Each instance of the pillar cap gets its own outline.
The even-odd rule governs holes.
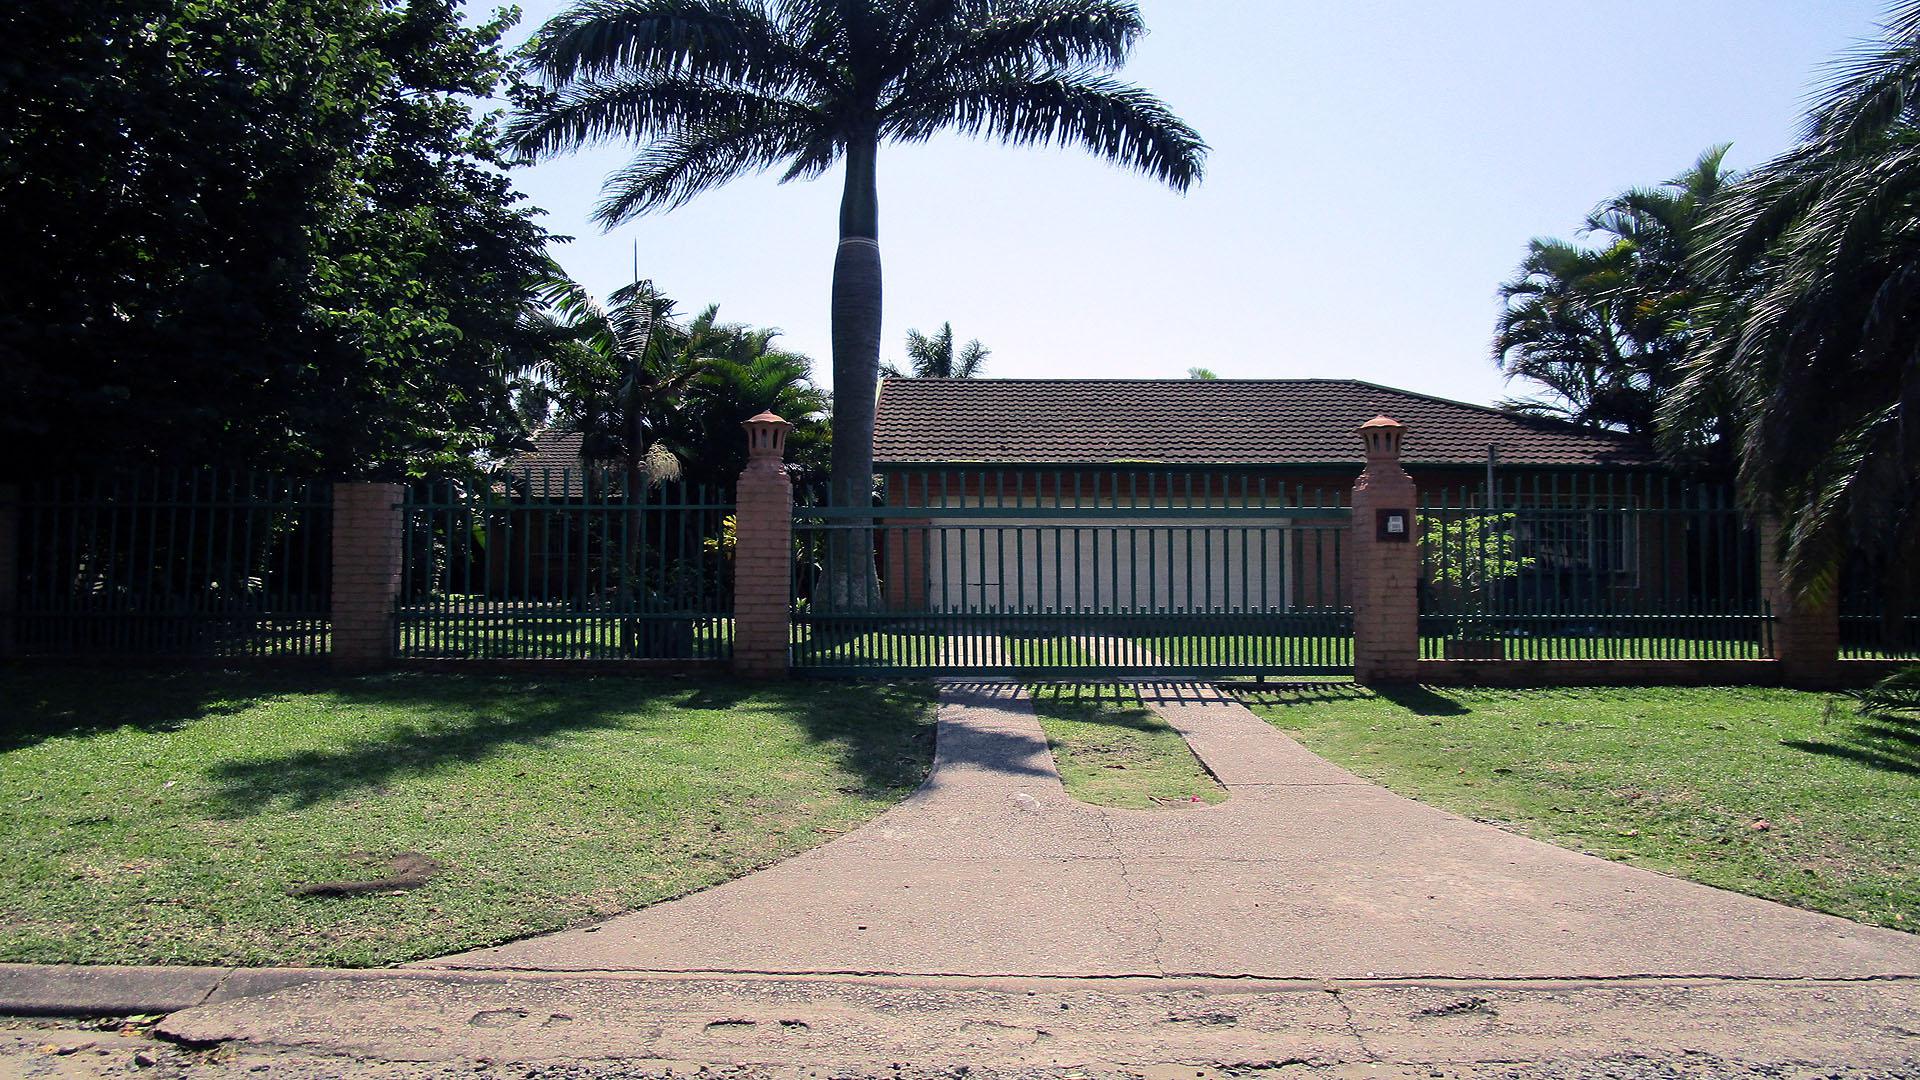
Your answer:
[[[793,425],[771,411],[765,411],[741,423],[747,434],[749,457],[749,469],[779,469],[784,459],[787,434],[793,429]]]
[[[1406,425],[1388,416],[1380,415],[1359,426],[1358,433],[1365,444],[1366,458],[1369,464],[1385,464],[1395,462],[1400,458]]]

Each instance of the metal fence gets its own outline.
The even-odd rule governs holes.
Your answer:
[[[1485,485],[1447,490],[1427,497],[1419,511],[1422,564],[1420,623],[1422,657],[1431,659],[1742,659],[1768,656],[1771,620],[1760,585],[1758,540],[1728,491],[1653,475],[1560,475],[1512,477],[1489,493]]]
[[[161,657],[264,658],[322,655],[329,646],[330,486],[253,472],[156,470],[36,483],[22,492],[19,527],[19,572],[15,648],[24,656],[124,655]]]
[[[1920,598],[1910,597],[1899,603],[1888,594],[1883,574],[1873,573],[1863,566],[1853,565],[1841,576],[1839,609],[1840,655],[1842,659],[1882,660],[1887,659],[1920,659]]]
[[[796,508],[791,658],[797,671],[817,673],[1024,673],[1059,676],[1349,672],[1352,668],[1351,607],[1342,544],[1350,511],[1331,493],[1280,483],[1188,473],[1091,473],[1064,470],[955,472],[892,479],[880,506],[833,506],[815,498]]]
[[[449,481],[422,482],[410,488],[404,507],[404,569],[397,618],[399,656],[408,658],[615,659],[725,659],[732,653],[732,504],[723,492],[673,483],[641,484],[630,495],[621,471],[553,469],[512,474],[480,483]]]

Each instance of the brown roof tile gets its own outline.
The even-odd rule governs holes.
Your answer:
[[[1357,429],[1371,418],[1385,415],[1406,424],[1405,458],[1415,465],[1484,464],[1489,444],[1498,445],[1503,464],[1526,466],[1646,466],[1658,462],[1650,447],[1633,437],[1552,420],[1528,417],[1354,380],[1270,380],[885,379],[876,409],[875,458],[878,464],[1210,464],[1275,466],[1359,463],[1364,455]]]

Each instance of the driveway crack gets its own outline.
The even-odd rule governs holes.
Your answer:
[[[1377,1063],[1383,1060],[1368,1044],[1358,1025],[1356,1017],[1351,1007],[1345,1000],[1340,987],[1329,987],[1326,991],[1341,1012],[1345,1029],[1361,1052],[1369,1062]]]
[[[1113,854],[1113,860],[1119,871],[1130,904],[1146,922],[1152,936],[1151,956],[1156,973],[1163,978],[1166,974],[1167,962],[1164,952],[1165,946],[1165,934],[1157,912],[1143,901],[1136,888],[1122,845],[1113,830],[1111,818],[1102,814],[1099,820]]]

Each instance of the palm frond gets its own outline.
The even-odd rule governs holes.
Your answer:
[[[601,77],[623,71],[649,71],[732,83],[762,91],[785,92],[807,80],[831,86],[835,71],[786,38],[765,4],[756,0],[580,0],[545,23],[527,46],[527,66],[551,90],[579,79]]]
[[[694,129],[660,138],[605,181],[603,198],[594,211],[594,219],[609,227],[646,212],[676,208],[704,191],[738,177],[769,168],[793,154],[797,149],[794,131],[737,125]]]
[[[817,122],[802,102],[706,77],[642,71],[599,75],[570,82],[535,106],[513,114],[503,135],[524,162],[538,160],[611,140],[647,141],[682,129],[763,126]]]
[[[1150,92],[1108,77],[1083,71],[1054,72],[1010,70],[986,75],[976,81],[929,90],[918,97],[899,97],[882,107],[882,137],[919,142],[946,128],[1015,145],[1077,145],[1106,160],[1146,174],[1184,192],[1203,177],[1207,147],[1197,132]]]

